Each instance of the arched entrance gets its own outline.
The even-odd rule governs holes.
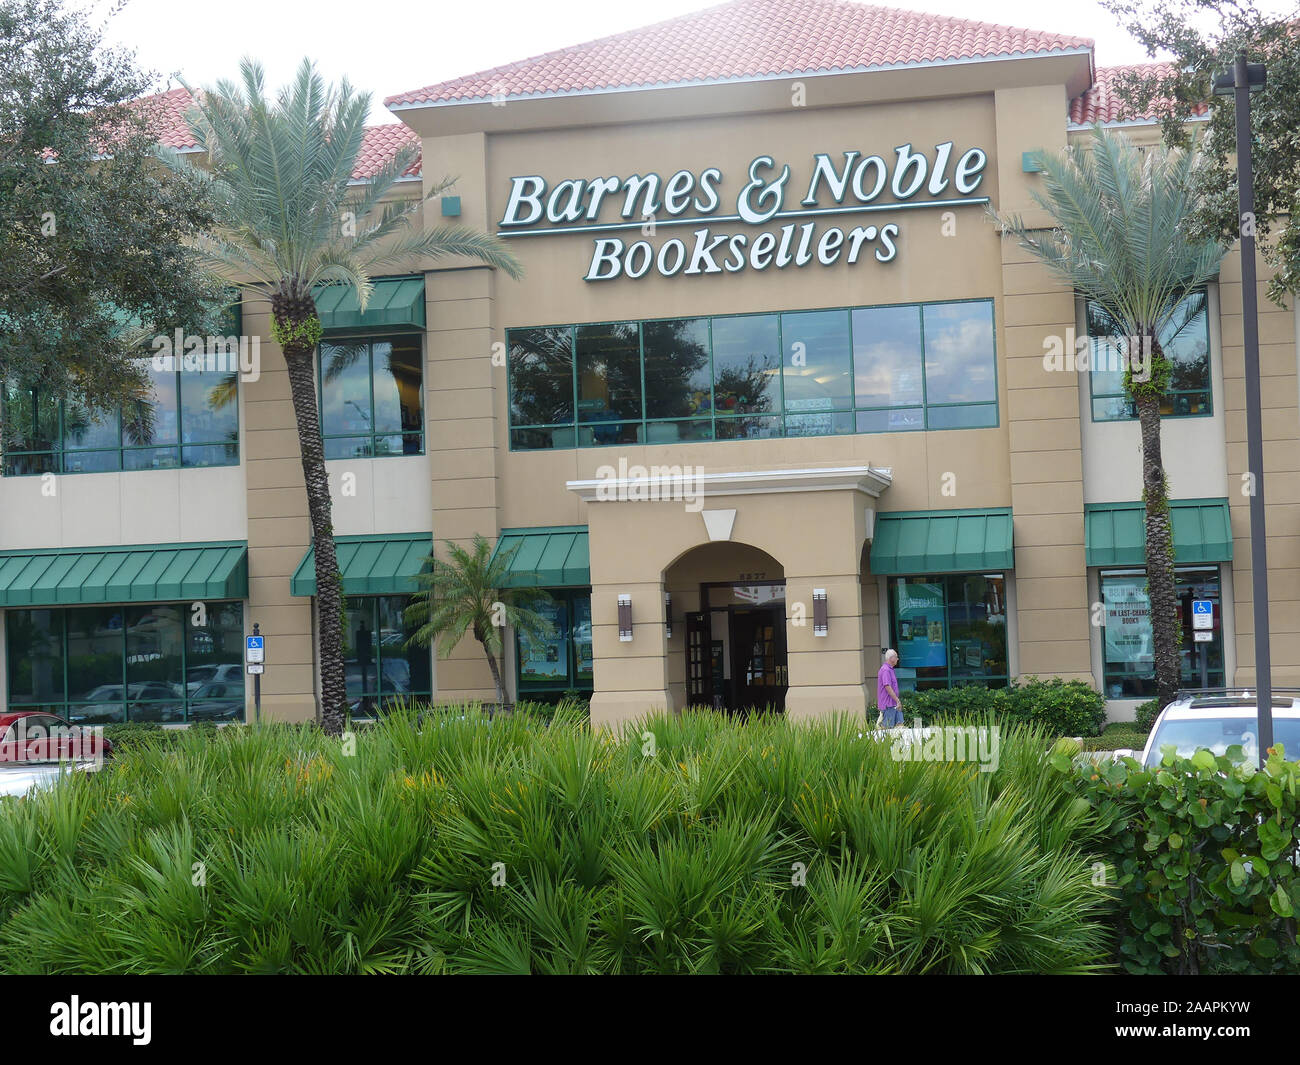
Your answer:
[[[687,551],[666,569],[663,583],[675,616],[680,609],[685,638],[677,663],[670,662],[669,676],[676,706],[707,707],[743,715],[756,710],[783,711],[789,683],[785,573],[779,560],[759,549],[740,542],[705,543]]]

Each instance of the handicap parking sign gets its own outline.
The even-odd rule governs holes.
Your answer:
[[[246,661],[251,664],[264,662],[264,637],[260,635],[246,636]]]
[[[1213,602],[1209,600],[1192,600],[1192,618],[1194,630],[1209,630],[1213,628]]]

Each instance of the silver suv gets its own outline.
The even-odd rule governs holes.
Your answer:
[[[1257,723],[1258,704],[1255,690],[1251,688],[1181,690],[1158,716],[1140,756],[1133,752],[1116,752],[1117,756],[1129,753],[1147,767],[1159,765],[1162,747],[1173,745],[1180,756],[1189,756],[1199,749],[1208,749],[1217,756],[1223,754],[1233,745],[1242,745],[1246,757],[1253,761],[1258,758]],[[1287,760],[1300,760],[1300,689],[1280,688],[1272,691],[1273,743],[1284,745]]]

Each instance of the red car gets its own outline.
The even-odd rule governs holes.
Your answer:
[[[0,714],[0,764],[69,761],[82,762],[112,757],[112,743],[90,727],[73,725],[58,716],[40,711]]]

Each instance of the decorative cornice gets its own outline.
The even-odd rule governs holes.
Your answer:
[[[735,495],[823,491],[857,491],[875,499],[892,483],[892,469],[866,466],[759,470],[693,474],[692,467],[648,466],[644,476],[615,476],[566,482],[566,488],[586,502],[635,501],[674,501]],[[638,467],[620,466],[634,473]]]

